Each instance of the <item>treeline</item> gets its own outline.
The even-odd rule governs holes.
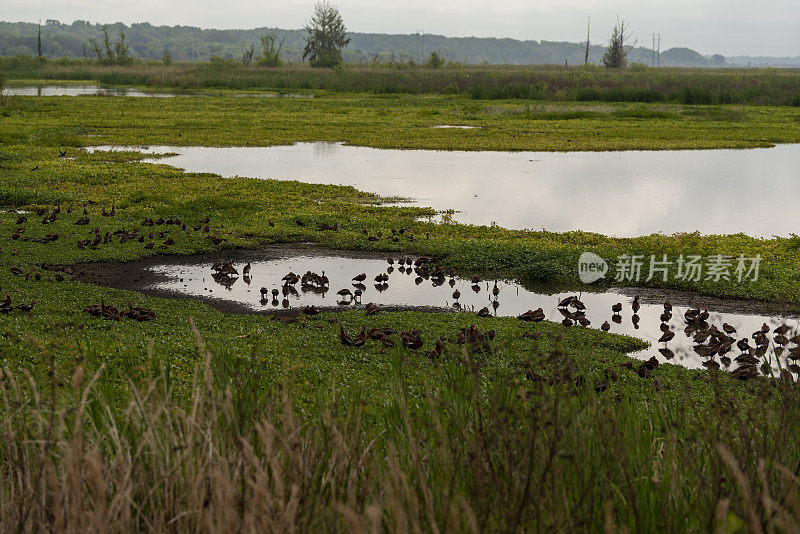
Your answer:
[[[42,27],[42,53],[49,58],[96,58],[96,51],[91,43],[104,41],[103,28],[117,41],[123,33],[130,57],[147,60],[161,60],[166,53],[174,61],[207,61],[214,57],[241,60],[252,47],[261,48],[261,36],[271,34],[282,44],[281,59],[285,62],[302,62],[305,30],[288,30],[266,27],[249,30],[219,30],[182,26],[154,26],[148,23],[136,23],[129,26],[119,23],[103,25],[80,21],[65,25],[56,20],[48,20]],[[432,52],[437,52],[444,60],[468,64],[531,64],[578,65],[584,62],[584,44],[578,43],[470,37],[450,37],[428,34],[395,35],[366,33],[350,33],[351,44],[343,52],[346,63],[385,63],[424,62]],[[38,55],[38,24],[0,22],[0,56]],[[723,66],[726,60],[721,56],[707,58],[689,48],[674,48],[661,53],[661,66],[691,66],[708,67]],[[653,57],[652,49],[636,48],[629,52],[629,62],[651,65]],[[589,62],[599,64],[605,52],[606,36],[597,35],[597,45],[590,47]]]

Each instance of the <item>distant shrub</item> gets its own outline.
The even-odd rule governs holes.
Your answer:
[[[496,85],[475,87],[471,92],[473,99],[485,99],[489,100],[508,99],[543,99],[545,96],[545,87],[541,84],[510,84],[506,85]]]
[[[665,100],[664,96],[656,90],[651,88],[626,88],[616,87],[614,88],[589,88],[579,89],[575,95],[575,99],[579,101],[631,102],[638,102],[645,103],[660,102]]]
[[[428,68],[436,69],[440,68],[444,65],[445,61],[436,51],[432,51],[430,55],[426,64]]]

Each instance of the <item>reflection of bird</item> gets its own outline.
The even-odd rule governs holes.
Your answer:
[[[670,330],[666,330],[659,339],[658,341],[661,342],[667,342],[671,340],[675,337],[675,333]]]

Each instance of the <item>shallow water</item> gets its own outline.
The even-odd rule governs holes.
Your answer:
[[[176,156],[155,160],[195,172],[214,172],[226,177],[239,176],[353,186],[364,191],[413,199],[418,204],[440,210],[455,210],[454,221],[478,225],[496,224],[511,229],[544,229],[557,232],[581,230],[613,236],[637,236],[660,232],[666,233],[699,231],[704,234],[744,233],[756,237],[786,236],[800,232],[800,211],[791,207],[800,201],[800,184],[796,169],[800,168],[800,145],[783,145],[769,149],[729,150],[542,153],[538,152],[474,152],[377,149],[322,142],[269,147],[149,147],[141,151],[147,153],[173,152]]]
[[[443,285],[435,287],[430,280],[416,281],[417,275],[409,269],[404,274],[395,263],[385,290],[379,291],[374,284],[374,276],[387,271],[388,263],[382,259],[366,259],[312,254],[251,262],[251,277],[238,277],[215,280],[210,263],[164,264],[150,268],[164,278],[150,288],[171,292],[183,297],[201,297],[239,303],[254,311],[284,309],[284,297],[291,309],[313,304],[319,307],[361,307],[370,302],[385,306],[453,308],[455,289],[461,293],[458,302],[462,311],[476,311],[485,306],[493,310],[492,302],[496,300],[500,305],[492,313],[499,316],[517,316],[530,309],[542,308],[550,321],[562,321],[557,305],[564,297],[579,294],[574,292],[550,294],[533,291],[511,281],[497,281],[500,292],[495,300],[492,295],[493,282],[481,281],[474,290],[471,281],[455,277],[453,287],[449,283],[449,276]],[[663,304],[643,304],[638,313],[639,329],[632,321],[631,297],[614,290],[600,293],[584,293],[579,296],[586,306],[586,316],[591,322],[590,328],[599,328],[604,321],[610,321],[611,332],[635,336],[651,343],[651,347],[632,356],[645,359],[655,356],[662,362],[667,361],[656,349],[667,346],[677,354],[670,362],[693,368],[701,367],[703,360],[693,350],[692,340],[683,332],[685,306],[674,305],[670,326],[677,336],[666,345],[657,341],[662,334],[659,328]],[[326,274],[330,280],[330,290],[325,293],[304,292],[298,283],[296,294],[280,295],[274,302],[270,293],[265,301],[261,297],[260,288],[282,290],[282,277],[291,271],[299,275],[309,271]],[[772,328],[785,322],[796,332],[800,326],[797,320],[749,314],[721,313],[711,310],[709,323],[721,328],[724,321],[737,328],[741,336],[748,336],[766,323]],[[359,273],[367,274],[361,302],[351,302],[344,306],[339,305],[337,291],[346,288],[354,291],[352,278]],[[619,324],[612,321],[611,306],[617,303],[624,304]],[[740,353],[735,347],[728,355],[732,358]],[[529,330],[536,331],[536,323],[530,323]],[[242,272],[243,263],[236,266]],[[734,361],[731,370],[739,365]]]
[[[3,95],[18,96],[114,96],[139,97],[166,97],[185,96],[173,93],[161,92],[146,92],[139,89],[131,88],[120,88],[104,87],[92,84],[66,84],[62,85],[10,85],[5,87],[3,91]]]
[[[146,91],[134,88],[114,87],[108,87],[92,84],[66,84],[62,85],[7,85],[1,94],[12,96],[107,96],[167,98],[176,97],[207,97],[212,95],[207,94]],[[294,98],[313,98],[313,95],[297,94],[263,93],[238,93],[224,95],[231,97],[260,97],[273,98],[277,97]]]

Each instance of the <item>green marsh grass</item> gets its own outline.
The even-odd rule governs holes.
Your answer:
[[[397,371],[384,388],[382,413],[370,416],[363,396],[326,394],[326,401],[300,411],[280,383],[256,389],[263,372],[245,352],[234,382],[227,382],[225,366],[190,320],[198,359],[188,396],[177,396],[168,374],[154,364],[157,352],[152,341],[143,356],[145,370],[126,380],[116,399],[103,395],[104,368],[89,373],[78,356],[69,379],[37,379],[5,370],[0,381],[0,402],[6,415],[0,423],[0,531],[214,531],[225,530],[445,532],[518,531],[594,532],[599,531],[792,531],[800,527],[800,414],[794,408],[800,400],[798,385],[764,378],[749,384],[746,394],[736,382],[720,373],[687,374],[687,381],[660,386],[658,368],[644,393],[634,396],[606,385],[627,370],[610,365],[604,374],[592,373],[567,353],[530,353],[515,367],[497,375],[483,363],[494,355],[463,350],[429,365],[440,368],[441,382],[412,382],[403,374],[403,360],[419,356],[385,355],[397,360]],[[45,362],[52,360],[49,347],[31,339]],[[713,391],[697,396],[696,389]]]
[[[37,78],[57,80],[89,80],[104,84],[150,86],[191,89],[263,89],[283,91],[317,91],[383,94],[462,94],[477,99],[520,99],[572,101],[645,102],[667,102],[696,105],[742,104],[792,106],[800,105],[796,92],[800,71],[791,69],[763,69],[641,68],[618,71],[600,67],[516,66],[501,65],[483,66],[452,65],[439,69],[398,65],[371,65],[351,64],[335,69],[316,69],[303,65],[292,65],[278,68],[244,67],[234,62],[207,62],[175,64],[169,67],[147,63],[124,67],[104,67],[80,61],[58,62],[36,61],[32,58],[10,57],[0,59],[0,71],[12,78]]]
[[[761,240],[745,236],[657,235],[621,240],[583,232],[559,234],[419,222],[428,209],[378,206],[380,199],[351,188],[184,173],[167,166],[139,163],[140,153],[82,153],[85,144],[149,144],[254,145],[321,140],[400,148],[497,149],[580,149],[742,147],[800,140],[797,114],[793,108],[651,104],[481,102],[468,96],[326,95],[310,101],[235,99],[11,98],[0,116],[0,202],[4,208],[75,207],[49,226],[30,216],[25,238],[57,232],[63,237],[46,245],[27,240],[0,241],[0,287],[18,302],[36,302],[30,314],[18,310],[0,317],[0,531],[91,530],[217,531],[221,530],[436,531],[753,531],[797,531],[800,514],[800,419],[798,386],[775,378],[736,382],[729,374],[659,365],[648,379],[639,377],[625,353],[644,347],[641,341],[549,323],[539,324],[540,341],[521,338],[529,326],[513,318],[483,319],[467,314],[382,313],[368,318],[358,311],[319,315],[288,326],[261,315],[227,315],[194,301],[163,299],[71,281],[56,282],[42,265],[135,259],[155,253],[133,241],[79,250],[75,242],[93,232],[138,227],[144,217],[180,217],[190,227],[209,214],[213,231],[228,239],[219,247],[193,232],[174,232],[175,244],[163,253],[184,254],[281,243],[314,242],[327,247],[438,255],[462,272],[515,276],[524,280],[573,283],[576,255],[588,248],[605,255],[688,252],[763,255],[761,283],[685,286],[704,293],[800,304],[800,249],[797,238]],[[353,351],[338,344],[338,320],[350,331],[389,324],[401,329],[419,328],[427,344],[473,324],[497,334],[489,352],[463,352],[453,345],[439,361],[401,348],[387,351],[373,343]],[[103,321],[81,311],[101,299],[122,306],[129,302],[156,310],[153,323]],[[397,243],[367,241],[362,230],[389,232],[402,225],[419,239]],[[430,129],[443,121],[490,126],[478,132]],[[0,213],[0,236],[16,228],[16,214]],[[86,200],[92,221],[89,229],[74,225]],[[11,275],[12,265],[43,274],[42,280]],[[317,232],[314,223],[338,223],[339,232]],[[114,202],[116,217],[98,214]]]

